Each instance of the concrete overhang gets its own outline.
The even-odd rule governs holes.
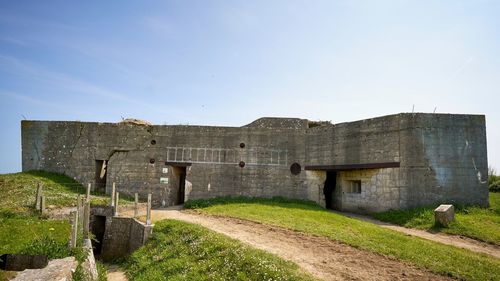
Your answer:
[[[305,170],[311,170],[332,171],[341,171],[352,170],[367,169],[390,168],[395,168],[400,167],[400,162],[384,162],[380,163],[372,163],[354,164],[332,165],[313,165],[305,166]]]

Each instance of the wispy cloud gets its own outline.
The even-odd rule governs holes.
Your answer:
[[[69,24],[51,21],[35,19],[21,15],[0,14],[0,22],[5,24],[12,25],[20,27],[33,27],[40,28],[57,29],[73,31],[82,29]]]
[[[458,67],[452,76],[451,79],[455,78],[456,77],[462,73],[473,61],[474,63],[475,58],[474,56],[470,56],[459,68]]]
[[[11,56],[0,55],[0,71],[9,73],[27,78],[27,80],[34,79],[66,91],[105,98],[117,102],[123,102],[137,106],[143,107],[147,110],[152,110],[158,113],[172,112],[172,108],[161,107],[139,100],[92,83],[87,82],[64,73],[61,73],[48,70],[40,66],[25,62]],[[37,102],[34,98],[31,102]]]
[[[48,102],[21,94],[9,91],[0,91],[0,96],[4,97],[5,98],[13,99],[35,105],[47,107],[58,108],[60,107],[54,104],[55,103]]]
[[[30,45],[26,42],[25,41],[10,37],[2,37],[1,39],[0,37],[0,41],[7,43],[16,45],[24,47],[28,46]]]

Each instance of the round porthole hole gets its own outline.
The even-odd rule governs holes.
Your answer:
[[[293,175],[297,175],[300,174],[301,170],[301,168],[300,164],[296,163],[294,163],[290,166],[290,170]]]

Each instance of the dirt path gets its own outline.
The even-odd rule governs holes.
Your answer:
[[[358,219],[378,225],[382,227],[390,229],[407,234],[408,235],[415,236],[430,240],[476,252],[485,254],[500,258],[500,247],[495,245],[485,243],[472,239],[459,236],[442,233],[433,233],[417,229],[411,229],[380,221],[366,216],[355,214],[339,212],[334,212],[336,213],[345,216]]]
[[[122,269],[116,265],[108,265],[107,272],[107,280],[110,281],[128,281],[128,279]]]
[[[192,212],[182,212],[178,210],[154,210],[152,214],[153,221],[165,219],[175,219],[195,223],[243,242],[260,249],[270,252],[295,263],[314,276],[324,280],[448,280],[447,278],[380,255],[360,250],[329,239],[305,234],[285,229],[233,218],[208,216]]]

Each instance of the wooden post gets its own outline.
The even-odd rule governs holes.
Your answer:
[[[138,193],[135,193],[134,209],[134,218],[137,218],[138,216]]]
[[[114,212],[114,216],[118,216],[119,199],[119,192],[116,192],[115,199]]]
[[[147,214],[146,223],[147,225],[151,225],[151,194],[148,194],[147,205]]]
[[[115,183],[114,181],[112,185],[111,201],[111,206],[114,207],[115,201],[115,194],[116,190]]]
[[[70,214],[71,231],[70,244],[70,248],[74,248],[76,247],[78,228],[78,211],[71,211]]]
[[[91,183],[88,183],[87,189],[86,192],[86,197],[87,201],[91,202],[90,201],[90,195],[91,187]]]
[[[35,205],[36,210],[40,210],[41,208],[41,198],[43,190],[42,189],[43,185],[42,185],[39,183],[37,183],[36,200],[36,207]]]
[[[77,211],[80,211],[81,205],[81,196],[79,193],[77,196],[77,203],[76,207]]]
[[[83,197],[79,197],[78,210],[78,217],[79,215],[78,221],[81,223],[83,223],[84,212],[85,204],[85,198]],[[82,233],[83,235],[83,227],[79,229]]]
[[[88,201],[86,201],[84,207],[83,227],[83,237],[84,239],[88,239],[89,238],[90,220],[90,202]]]
[[[46,201],[45,196],[42,195],[41,198],[41,205],[40,210],[42,215],[43,214],[45,213],[45,207],[46,205],[45,206],[45,202],[46,204],[45,199]]]

